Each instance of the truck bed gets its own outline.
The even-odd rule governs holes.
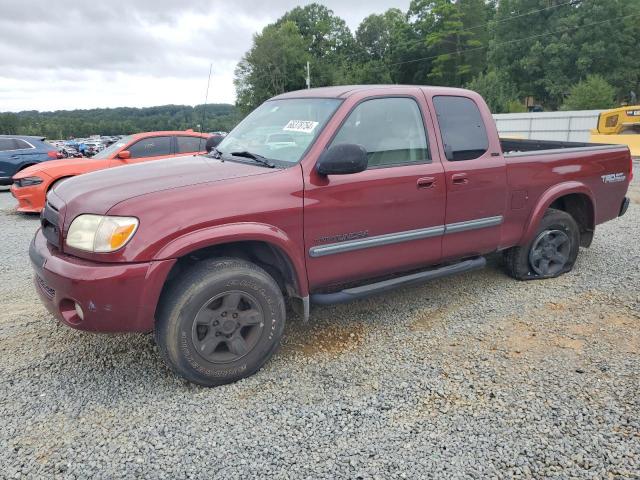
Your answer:
[[[505,138],[500,138],[500,142],[505,157],[510,157],[523,155],[540,154],[557,153],[559,149],[566,152],[602,150],[618,148],[622,145],[595,143],[573,142],[542,140],[517,139]]]

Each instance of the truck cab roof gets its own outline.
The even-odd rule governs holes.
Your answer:
[[[475,95],[475,93],[469,90],[457,88],[416,85],[378,84],[380,85],[350,85],[323,87],[293,91],[282,94],[272,98],[271,100],[275,100],[297,98],[346,98],[354,94],[379,93],[385,93],[392,94],[395,90],[400,91],[409,88],[421,89],[425,91],[431,91],[435,93],[453,95]]]

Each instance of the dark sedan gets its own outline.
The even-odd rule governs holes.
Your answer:
[[[33,136],[9,135],[0,135],[0,185],[10,185],[14,174],[27,167],[45,161],[56,159],[62,156],[54,146],[44,141],[45,137]]]

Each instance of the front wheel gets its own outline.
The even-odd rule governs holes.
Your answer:
[[[514,247],[507,250],[504,255],[507,272],[510,276],[520,280],[524,280],[556,277],[571,270],[577,258],[579,251],[580,235],[578,225],[570,214],[556,209],[550,209],[545,213],[535,236],[527,245],[520,247]]]
[[[260,267],[240,259],[223,258],[208,260],[198,263],[167,287],[160,304],[155,332],[156,340],[167,363],[174,371],[188,380],[201,385],[212,386],[230,383],[251,375],[261,368],[279,346],[285,323],[285,306],[281,291],[274,279]]]

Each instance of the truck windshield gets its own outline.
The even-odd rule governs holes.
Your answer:
[[[315,98],[311,99],[288,99],[267,101],[250,114],[223,139],[216,149],[224,156],[231,156],[232,152],[248,152],[285,164],[293,164],[298,162],[340,104],[342,100],[327,98]]]

